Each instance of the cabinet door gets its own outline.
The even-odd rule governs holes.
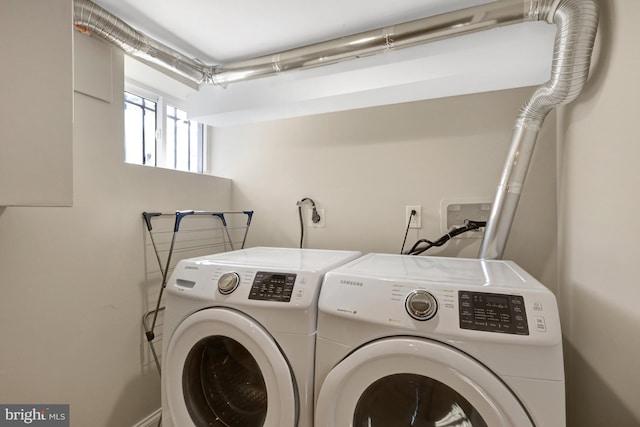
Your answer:
[[[72,159],[73,111],[73,25],[72,0],[1,0],[0,5],[0,112],[0,206],[71,206],[73,200]]]

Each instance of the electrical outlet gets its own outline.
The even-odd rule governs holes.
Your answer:
[[[307,208],[309,209],[306,209],[306,213],[305,222],[307,227],[320,228],[324,228],[325,226],[325,209],[316,209],[317,212],[320,217],[320,218],[319,222],[315,223],[314,224],[312,217],[313,211],[311,208]]]
[[[421,206],[406,206],[405,219],[405,224],[409,224],[409,228],[416,229],[421,229]],[[413,216],[411,215],[412,211],[417,212]]]

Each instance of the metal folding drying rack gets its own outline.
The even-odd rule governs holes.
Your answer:
[[[215,212],[188,210],[171,213],[143,212],[143,217],[151,243],[161,274],[161,283],[155,308],[143,314],[142,322],[148,343],[159,374],[161,370],[159,359],[153,341],[156,337],[155,330],[159,313],[165,309],[161,302],[164,290],[171,273],[179,260],[244,248],[246,239],[254,211],[224,212]]]

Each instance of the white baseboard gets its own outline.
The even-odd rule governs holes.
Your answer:
[[[161,408],[160,408],[155,411],[133,426],[134,427],[157,427],[162,413]]]

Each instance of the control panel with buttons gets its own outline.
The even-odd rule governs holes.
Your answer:
[[[296,278],[296,274],[287,273],[257,272],[254,279],[249,295],[249,299],[256,300],[274,301],[283,302],[290,302]]]
[[[529,335],[529,331],[523,296],[502,294],[474,292],[468,291],[458,291],[460,328],[465,329],[520,335]],[[542,319],[542,328],[537,322],[535,327],[539,330],[544,330],[544,319]]]

